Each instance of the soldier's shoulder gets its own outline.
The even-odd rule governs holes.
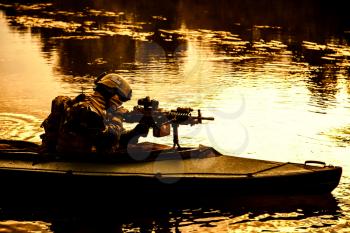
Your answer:
[[[73,100],[69,97],[67,96],[58,96],[56,97],[52,100],[52,104],[53,103],[59,104],[69,102]]]

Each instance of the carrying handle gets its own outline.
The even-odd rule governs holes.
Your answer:
[[[323,167],[326,167],[326,163],[321,161],[313,160],[306,160],[304,164],[305,165],[310,164],[314,164],[323,165]]]

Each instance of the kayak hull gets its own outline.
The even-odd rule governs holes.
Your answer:
[[[143,155],[143,159],[135,159],[135,152],[130,160],[121,158],[126,155],[130,159],[130,151],[124,155],[112,156],[104,159],[92,157],[80,158],[49,156],[42,156],[37,153],[35,147],[30,149],[17,146],[13,148],[0,149],[0,179],[1,191],[0,196],[18,198],[25,196],[29,198],[45,198],[50,197],[87,199],[94,198],[133,198],[166,197],[173,198],[213,196],[263,195],[268,194],[276,195],[307,194],[323,194],[332,192],[338,185],[342,174],[342,168],[333,166],[287,163],[259,160],[222,155],[210,147],[190,148],[179,150],[174,150],[163,145],[152,144],[152,149],[147,158]],[[150,144],[142,144],[143,148],[149,148]]]
[[[132,174],[116,176],[71,174],[69,171],[65,174],[52,173],[48,172],[18,171],[0,170],[2,193],[7,191],[32,192],[44,188],[46,192],[51,191],[55,193],[62,190],[68,189],[75,192],[84,190],[90,194],[96,190],[103,193],[109,193],[116,190],[123,190],[123,192],[131,192],[156,194],[158,193],[171,194],[174,192],[184,195],[194,193],[204,194],[209,192],[209,194],[218,192],[231,195],[252,193],[259,194],[270,194],[313,193],[329,193],[337,187],[342,172],[339,166],[335,168],[308,174],[291,174],[280,176],[244,177],[228,176],[209,176],[205,174],[197,177],[183,175],[166,177],[156,176],[152,177],[148,176],[132,175]]]

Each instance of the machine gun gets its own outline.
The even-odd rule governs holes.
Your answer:
[[[168,111],[159,108],[159,102],[147,96],[147,97],[138,100],[138,105],[134,107],[132,111],[124,114],[124,121],[130,123],[137,123],[142,121],[148,125],[153,128],[153,137],[162,137],[170,135],[170,124],[173,129],[173,147],[177,147],[180,148],[178,136],[178,129],[179,125],[190,125],[201,124],[203,120],[214,120],[214,117],[203,117],[199,109],[196,116],[192,116],[193,108],[186,108],[178,107],[177,109]]]

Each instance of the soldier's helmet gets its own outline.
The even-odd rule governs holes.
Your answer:
[[[132,90],[128,82],[123,78],[119,75],[114,73],[107,74],[105,73],[101,75],[100,75],[95,82],[97,88],[98,87],[104,89],[104,91],[111,94],[112,95],[118,95],[121,101],[125,102],[126,101],[130,100],[132,95]]]

